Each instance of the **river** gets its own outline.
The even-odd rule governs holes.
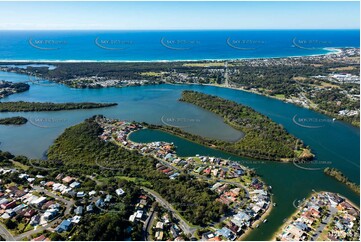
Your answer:
[[[358,182],[360,178],[360,133],[358,128],[331,118],[313,111],[282,102],[278,100],[247,92],[224,88],[196,85],[166,85],[118,88],[92,89],[73,89],[60,84],[56,84],[45,81],[39,84],[31,84],[29,91],[9,96],[0,101],[75,102],[117,102],[117,106],[101,109],[50,112],[0,113],[0,118],[21,115],[31,120],[27,124],[19,127],[11,126],[0,126],[0,149],[9,151],[17,155],[23,154],[35,158],[40,158],[57,136],[61,134],[65,128],[80,122],[86,118],[96,114],[102,114],[108,117],[157,124],[168,124],[181,127],[188,132],[213,138],[234,141],[242,137],[242,133],[223,123],[221,118],[209,112],[190,104],[177,101],[181,94],[182,90],[193,90],[222,97],[244,104],[269,117],[276,122],[284,126],[290,133],[303,140],[305,144],[310,146],[316,157],[314,164],[302,165],[305,169],[298,167],[291,163],[287,164],[269,161],[256,161],[233,156],[229,154],[202,146],[160,131],[143,130],[132,134],[131,139],[138,142],[146,142],[158,140],[170,141],[176,143],[178,155],[185,156],[198,154],[205,155],[210,155],[237,160],[250,167],[254,168],[267,184],[273,186],[274,200],[277,204],[268,218],[268,222],[263,224],[248,236],[247,240],[263,240],[270,239],[274,231],[280,227],[283,220],[294,212],[293,202],[305,197],[314,190],[325,190],[339,193],[359,205],[359,196],[350,191],[347,187],[324,175],[322,170],[307,170],[307,168],[322,168],[328,166],[336,167],[341,170],[352,180]],[[0,80],[19,82],[28,80],[28,76],[12,73],[0,72]]]

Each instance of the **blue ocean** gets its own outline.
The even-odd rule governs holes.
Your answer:
[[[285,57],[317,55],[335,52],[337,47],[360,47],[360,30],[229,30],[193,31],[0,31],[0,61],[97,61],[171,61],[194,60],[223,60],[253,58]]]

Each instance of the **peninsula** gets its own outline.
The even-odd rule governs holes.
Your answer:
[[[267,215],[272,206],[271,194],[269,188],[253,170],[230,160],[214,157],[205,156],[181,157],[177,155],[176,147],[171,143],[164,142],[138,143],[132,141],[127,137],[131,133],[146,128],[146,124],[109,119],[102,116],[95,116],[82,123],[66,129],[64,133],[58,137],[48,151],[48,161],[61,161],[64,166],[84,169],[86,167],[87,173],[97,172],[99,180],[120,177],[129,181],[134,181],[143,187],[142,189],[155,198],[159,205],[166,204],[167,209],[172,212],[173,221],[177,229],[164,237],[158,233],[152,235],[155,240],[174,238],[181,234],[187,238],[195,237],[199,240],[203,238],[215,237],[231,240],[238,238],[245,234],[262,219]],[[139,207],[129,219],[136,225],[143,221],[143,217],[152,217],[152,211],[145,208]],[[157,223],[167,223],[165,218],[159,217]],[[168,230],[164,228],[155,232]],[[138,217],[141,212],[143,216]]]
[[[177,128],[171,127],[161,127],[161,128],[193,141],[213,147],[236,155],[258,159],[282,161],[305,160],[312,159],[313,155],[309,149],[304,146],[303,142],[290,134],[281,126],[277,124],[267,117],[244,105],[214,96],[192,91],[183,91],[180,101],[191,103],[207,110],[221,116],[225,122],[236,129],[241,131],[245,134],[244,138],[234,143],[216,140],[211,140],[198,136],[189,134]],[[155,125],[151,127],[157,128]]]
[[[358,194],[360,194],[360,186],[354,182],[350,181],[349,178],[344,175],[341,171],[336,168],[327,167],[324,169],[324,173],[327,175],[332,177],[338,181],[346,185],[353,191]]]
[[[88,109],[101,108],[113,106],[117,105],[117,103],[93,103],[89,102],[79,103],[56,103],[46,102],[42,103],[38,102],[29,102],[20,101],[16,102],[0,102],[0,112],[18,112],[51,111],[71,110],[78,109]]]
[[[22,125],[26,123],[27,123],[28,120],[27,119],[23,117],[17,116],[18,117],[2,118],[0,120],[0,125]]]
[[[0,80],[0,99],[13,94],[18,93],[24,92],[28,90],[29,90],[30,86],[28,84],[24,83],[14,83]]]

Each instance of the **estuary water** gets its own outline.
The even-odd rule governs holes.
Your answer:
[[[31,120],[27,124],[19,127],[11,126],[0,126],[0,149],[9,151],[17,155],[25,155],[35,158],[40,158],[57,136],[61,134],[64,129],[96,114],[102,114],[108,117],[157,124],[166,124],[180,127],[186,131],[208,137],[234,141],[242,137],[242,133],[237,131],[222,122],[221,118],[196,106],[178,101],[183,90],[193,90],[218,96],[244,104],[269,117],[276,122],[284,126],[290,133],[303,140],[306,145],[310,146],[317,159],[311,164],[304,164],[300,167],[290,163],[281,163],[269,161],[257,161],[234,156],[196,144],[163,132],[146,130],[133,133],[131,137],[134,141],[145,142],[159,140],[170,141],[176,144],[178,153],[182,156],[199,154],[217,156],[237,160],[247,166],[255,168],[257,172],[267,183],[273,187],[274,200],[277,204],[268,218],[268,222],[261,225],[251,233],[247,239],[252,240],[262,240],[271,238],[274,231],[278,229],[284,220],[295,211],[294,202],[305,197],[313,191],[325,190],[336,192],[347,197],[355,203],[359,205],[359,197],[342,184],[324,175],[321,168],[328,166],[336,167],[341,170],[352,180],[358,182],[360,175],[360,133],[358,128],[307,109],[256,94],[230,89],[209,86],[195,85],[160,85],[120,88],[88,89],[73,89],[60,84],[45,81],[39,84],[30,84],[30,90],[26,92],[12,95],[0,100],[4,102],[10,101],[59,102],[117,102],[117,106],[100,109],[50,112],[0,113],[0,118],[21,115]],[[19,82],[28,80],[28,76],[12,73],[0,72],[0,80]],[[307,170],[313,167],[317,170]]]

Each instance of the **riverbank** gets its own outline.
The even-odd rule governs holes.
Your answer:
[[[252,232],[258,229],[257,225],[261,224],[261,221],[263,224],[263,222],[269,215],[272,211],[273,207],[273,200],[271,195],[270,197],[270,203],[267,209],[266,210],[259,219],[252,224],[252,227],[248,228],[249,229],[236,240],[238,241],[242,241],[247,238],[248,235]]]
[[[17,117],[4,118],[0,118],[0,125],[22,125],[27,123],[28,121],[29,120],[25,118],[20,116],[15,116]]]
[[[260,216],[255,222],[255,225],[262,221],[268,216],[273,205],[269,188],[251,169],[230,160],[214,157],[197,155],[193,157],[179,157],[173,144],[161,141],[157,141],[149,143],[140,143],[132,141],[129,136],[133,133],[146,128],[146,126],[138,123],[126,123],[121,121],[96,118],[97,122],[103,129],[103,133],[99,136],[101,140],[112,142],[119,146],[131,151],[136,151],[144,156],[149,156],[159,161],[156,167],[158,171],[163,173],[173,180],[183,174],[190,174],[207,183],[212,186],[211,190],[217,194],[217,201],[227,206],[229,209],[240,206],[243,209],[235,209],[231,215],[219,214],[221,217],[225,216],[223,222],[227,221],[235,226],[242,228],[237,222],[230,221],[238,221],[238,214],[241,213],[253,218]],[[252,215],[247,213],[253,209],[256,211]],[[240,196],[240,190],[244,190],[244,196]],[[253,229],[247,226],[245,233]],[[247,198],[246,204],[242,199]],[[263,210],[263,206],[268,206]],[[250,223],[254,220],[250,218]]]
[[[343,184],[344,184],[347,186],[353,191],[359,195],[360,193],[360,186],[358,185],[354,182],[349,180],[349,178],[344,175],[341,171],[335,168],[326,167],[324,170],[324,173],[329,176],[332,177]]]
[[[301,208],[300,204],[299,204],[295,211],[287,218],[286,219],[282,225],[278,228],[276,232],[274,232],[270,241],[276,241],[277,236],[279,235],[285,226],[289,224],[293,221],[293,217],[297,215],[300,211],[298,210]],[[316,194],[317,194],[317,192],[313,192],[308,195],[302,203],[302,204]]]
[[[330,236],[335,238],[335,240],[343,240],[349,238],[356,238],[360,236],[358,228],[353,225],[360,219],[359,214],[359,207],[355,205],[346,198],[335,193],[323,191],[317,192],[314,191],[304,200],[298,205],[296,210],[273,235],[272,239],[273,241],[278,239],[285,240],[305,240],[317,240],[325,228]],[[333,220],[340,212],[349,219],[342,221],[337,217],[338,222],[335,229],[331,224]],[[321,204],[325,209],[321,208]]]
[[[220,149],[229,151],[237,155],[258,159],[282,161],[299,160],[311,160],[314,156],[308,148],[303,143],[303,141],[298,139],[289,133],[281,126],[280,126],[268,117],[247,106],[225,99],[215,96],[193,91],[183,91],[181,96],[180,101],[192,104],[211,112],[223,118],[224,122],[245,134],[244,138],[235,143],[227,143],[206,139],[199,137],[192,136],[193,139],[199,143],[203,143],[213,144]],[[172,128],[176,132],[184,133],[180,129]],[[189,136],[188,134],[183,134]]]
[[[256,90],[247,89],[240,87],[236,87],[228,86],[224,84],[212,84],[206,83],[208,84],[189,83],[185,83],[188,85],[200,85],[216,87],[221,88],[225,88],[238,91],[242,91],[263,96],[270,98],[279,100],[286,103],[294,105],[298,107],[306,108],[324,115],[330,116],[332,118],[338,119],[338,120],[349,124],[355,127],[360,127],[360,123],[349,122],[346,120],[344,120],[339,116],[323,110],[317,108],[311,107],[313,106],[307,107],[297,103],[291,102],[286,98],[279,96],[270,95],[266,93],[262,93]],[[181,83],[177,84],[171,83],[167,83],[165,84],[176,85],[180,85]]]
[[[88,102],[80,103],[56,103],[46,102],[42,103],[38,102],[29,102],[19,101],[17,102],[0,102],[0,112],[31,112],[54,111],[71,110],[80,109],[92,109],[109,107],[119,105],[116,103],[92,103]]]

